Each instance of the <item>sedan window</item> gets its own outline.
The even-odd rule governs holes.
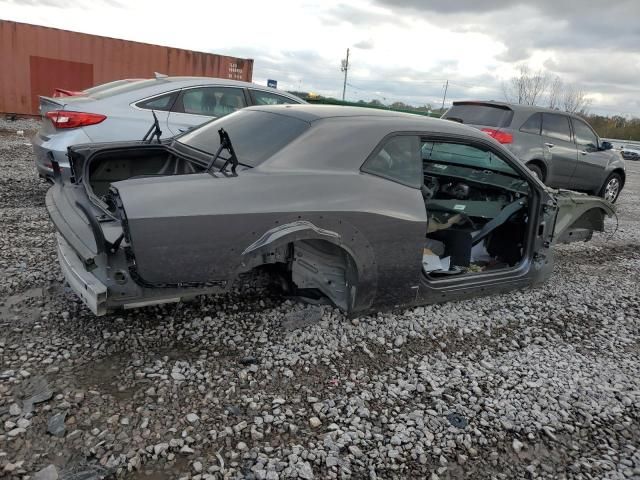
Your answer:
[[[593,151],[598,149],[598,143],[596,134],[592,130],[588,125],[581,121],[576,119],[572,119],[576,140],[577,144],[584,149]]]
[[[418,189],[422,184],[422,164],[420,156],[420,147],[418,136],[399,135],[390,138],[366,161],[361,170],[365,172],[386,178]]]
[[[199,87],[184,90],[174,110],[184,113],[217,117],[221,117],[247,106],[242,89],[237,88],[215,87]]]
[[[571,141],[571,133],[568,116],[560,115],[543,113],[542,134],[549,137],[569,142]]]
[[[278,94],[273,93],[260,90],[250,90],[251,94],[253,97],[255,105],[267,105],[288,104],[292,104],[299,103],[292,99]]]
[[[167,111],[171,110],[177,96],[177,92],[167,94],[163,95],[146,100],[137,103],[136,106],[143,109],[146,109],[162,111]]]

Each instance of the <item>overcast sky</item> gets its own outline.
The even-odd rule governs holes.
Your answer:
[[[341,96],[343,76],[340,70],[340,62],[349,46],[351,64],[346,95],[348,100],[404,101],[416,105],[429,103],[437,107],[441,104],[445,80],[450,80],[447,104],[456,99],[504,99],[502,84],[524,63],[534,70],[542,68],[568,82],[574,82],[588,92],[592,100],[591,113],[640,115],[640,0],[458,0],[380,0],[346,1],[323,0],[245,1],[182,0],[178,2],[142,0],[0,0],[0,18],[101,35],[254,59],[254,82],[265,84],[268,78],[276,79],[282,89],[313,91],[324,95]]]

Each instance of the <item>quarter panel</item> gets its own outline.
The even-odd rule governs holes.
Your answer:
[[[523,132],[516,130],[513,131],[514,141],[512,144],[505,145],[513,154],[525,164],[532,160],[539,160],[544,162],[546,154],[542,139],[542,136]]]
[[[218,281],[231,282],[243,266],[242,252],[272,227],[300,220],[309,221],[319,228],[335,231],[341,236],[340,241],[348,251],[353,252],[360,272],[366,267],[364,248],[373,249],[373,266],[357,288],[366,289],[377,283],[377,293],[373,304],[391,306],[413,300],[420,277],[422,250],[426,228],[426,210],[419,190],[363,173],[316,173],[268,175],[253,171],[243,171],[236,177],[214,177],[208,174],[188,175],[166,179],[134,179],[115,184],[126,212],[128,228],[139,275],[148,283],[172,283]]]

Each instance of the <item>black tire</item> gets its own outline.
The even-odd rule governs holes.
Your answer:
[[[615,203],[617,200],[622,189],[623,183],[621,174],[616,173],[612,173],[607,178],[598,194],[601,197],[607,200],[611,203]]]
[[[528,169],[533,172],[535,176],[543,182],[544,182],[544,175],[542,169],[536,164],[531,163],[526,165]]]

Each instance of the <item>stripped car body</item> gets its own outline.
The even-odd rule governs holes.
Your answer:
[[[58,234],[60,264],[69,283],[97,316],[112,310],[175,301],[192,295],[227,292],[240,276],[255,269],[267,269],[297,295],[325,297],[348,313],[438,302],[540,284],[552,270],[552,245],[559,241],[588,240],[593,230],[603,230],[604,216],[613,214],[612,206],[603,200],[578,193],[551,190],[534,177],[526,167],[495,141],[475,129],[452,122],[399,113],[344,107],[298,105],[248,108],[161,143],[125,142],[70,147],[72,178],[54,183],[47,195],[47,207]],[[229,170],[229,154],[217,158],[223,131],[227,131],[240,164]],[[440,249],[441,268],[425,268],[425,254]]]

